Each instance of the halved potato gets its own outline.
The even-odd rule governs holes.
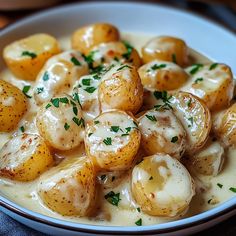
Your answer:
[[[99,87],[98,93],[102,111],[105,111],[111,109],[117,109],[121,110],[128,111],[135,113],[139,110],[142,104],[143,100],[143,87],[141,83],[141,80],[139,76],[135,67],[128,64],[121,64],[115,66],[103,75],[102,81]]]
[[[118,42],[111,42],[99,44],[98,46],[93,47],[89,54],[92,57],[93,61],[93,67],[95,67],[101,65],[107,65],[121,63],[129,63],[133,65],[138,68],[141,64],[141,59],[136,49],[132,47],[129,43],[125,42],[121,42],[117,41]]]
[[[179,215],[187,209],[195,192],[195,186],[193,181],[189,173],[185,167],[176,159],[168,155],[159,153],[155,155],[147,157],[140,163],[134,167],[132,174],[132,192],[133,196],[136,201],[140,206],[142,211],[149,215],[157,216],[172,217]]]
[[[182,125],[173,113],[172,111],[168,110],[160,109],[162,110],[157,110],[153,109],[144,113],[138,120],[139,122],[139,127],[142,137],[141,144],[147,155],[152,155],[156,153],[163,153],[168,154],[178,159],[180,159],[184,152],[186,147],[186,133]]]
[[[65,95],[67,96],[53,98],[49,103],[44,103],[41,107],[37,114],[36,120],[36,124],[40,134],[45,140],[49,146],[59,150],[70,150],[76,147],[83,142],[84,132],[84,126],[85,128],[84,120],[82,115],[82,111],[78,102],[74,100],[71,96]]]
[[[24,134],[11,138],[3,147],[0,152],[0,176],[1,176],[15,180],[22,181],[29,181],[33,180],[39,176],[43,172],[53,163],[53,158],[51,154],[49,149],[42,138],[37,135],[33,134],[28,134],[24,133]]]
[[[187,65],[188,63],[188,48],[185,42],[181,39],[175,37],[165,36],[158,36],[160,37],[155,37],[153,38],[144,45],[142,49],[143,62],[146,63],[156,59],[173,62],[181,66],[182,67]]]
[[[220,110],[229,106],[230,102],[233,98],[234,86],[233,76],[231,70],[227,65],[223,64],[214,63],[212,64],[206,64],[204,65],[200,64],[196,64],[186,69],[191,76],[191,80],[189,84],[184,88],[182,90],[189,92],[193,94],[202,99],[211,111]]]
[[[105,43],[110,42],[117,41],[120,39],[119,30],[114,26],[110,24],[106,23],[96,23],[94,24],[88,25],[78,29],[74,32],[72,36],[71,41],[72,48],[78,50],[84,54],[88,54],[91,49],[95,46],[101,43]]]
[[[89,73],[88,70],[88,66],[80,52],[74,50],[70,50],[59,54],[52,57],[47,61],[42,69],[37,76],[36,81],[34,88],[34,97],[38,105],[43,103],[49,101],[52,97],[67,93],[71,93],[74,83],[82,76]]]
[[[93,165],[87,156],[81,157],[71,158],[63,160],[60,164],[55,167],[51,169],[40,178],[38,188],[38,193],[44,204],[54,211],[62,215],[73,216],[71,215],[80,216],[85,216],[89,215],[92,210],[95,203],[96,192],[95,189],[95,171]]]
[[[180,88],[187,81],[189,76],[188,75],[183,69],[174,63],[165,61],[158,60],[156,59],[146,64],[139,68],[138,72],[141,79],[143,85],[145,89],[150,90],[172,90]]]
[[[28,80],[35,80],[37,75],[43,66],[47,59],[56,54],[60,52],[59,46],[57,40],[53,37],[47,34],[40,33],[42,34],[36,34],[20,40],[14,42],[6,46],[3,51],[3,57],[8,67],[15,76],[21,79]]]
[[[134,118],[130,116],[126,113],[122,111],[116,110],[107,112],[103,113],[88,124],[86,128],[86,132],[84,141],[87,155],[92,159],[95,165],[98,169],[110,171],[119,170],[128,170],[133,163],[139,148],[141,137],[141,135]]]
[[[224,161],[224,149],[221,144],[217,141],[213,142],[209,140],[205,146],[198,152],[195,154],[188,157],[187,164],[190,165],[193,170],[203,175],[208,175],[217,176],[220,172],[222,168]]]
[[[236,103],[233,103],[228,109],[224,110],[221,112],[214,115],[213,124],[213,131],[218,138],[223,142],[226,147],[232,146],[236,146]]]
[[[25,95],[18,88],[11,84],[2,80],[0,80],[0,132],[8,132],[16,128],[19,122],[20,121],[27,110],[27,99]]]

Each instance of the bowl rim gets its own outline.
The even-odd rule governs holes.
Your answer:
[[[108,233],[119,235],[126,233],[138,235],[138,234],[165,233],[171,232],[192,227],[197,225],[202,224],[228,213],[236,209],[236,196],[214,208],[190,217],[170,222],[153,225],[139,227],[135,226],[106,226],[86,224],[62,220],[58,219],[35,212],[27,209],[0,195],[0,206],[15,213],[16,214],[28,219],[55,227],[72,231],[101,234]],[[192,17],[198,20],[204,21],[208,20],[208,24],[218,28],[229,36],[236,38],[234,33],[229,30],[222,27],[221,25],[214,22],[205,17],[201,17],[194,13],[178,9],[161,4],[149,3],[126,2],[117,1],[109,2],[101,1],[103,2],[72,3],[48,9],[41,12],[35,13],[7,26],[1,30],[0,37],[14,31],[17,27],[22,26],[32,20],[36,21],[48,15],[55,13],[63,12],[64,10],[76,7],[81,7],[102,5],[107,6],[113,6],[122,4],[125,7],[133,5],[144,7],[156,7],[166,11],[172,11],[187,17]]]

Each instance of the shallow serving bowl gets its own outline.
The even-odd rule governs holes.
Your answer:
[[[156,35],[173,35],[184,39],[190,47],[194,48],[214,61],[224,62],[230,65],[235,75],[236,71],[236,52],[236,36],[217,25],[191,14],[157,5],[130,3],[121,3],[96,2],[92,3],[75,4],[57,8],[34,15],[9,26],[0,32],[0,49],[12,41],[31,34],[40,32],[49,33],[57,37],[65,36],[70,34],[78,27],[87,24],[97,22],[109,22],[116,25],[122,31],[139,32]],[[207,228],[231,216],[236,213],[236,197],[210,210],[188,218],[172,222],[149,226],[135,227],[110,227],[80,224],[56,219],[33,212],[22,207],[7,199],[0,190],[0,210],[24,224],[37,230],[47,233],[57,235],[112,235],[155,235],[159,234],[164,235],[187,235]],[[1,57],[0,59],[0,66],[4,65]]]

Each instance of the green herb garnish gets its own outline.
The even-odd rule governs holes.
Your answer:
[[[220,188],[224,187],[223,186],[222,184],[218,183],[217,182],[217,186]]]
[[[84,119],[82,118],[78,119],[77,117],[73,117],[72,121],[73,119],[74,123],[78,124],[76,125],[78,126],[82,125],[80,126],[85,127]]]
[[[42,87],[38,87],[37,89],[36,87],[37,94],[39,94],[43,92],[44,90],[44,88]]]
[[[21,126],[20,129],[22,133],[26,131],[25,130],[24,126]]]
[[[70,127],[71,126],[67,124],[69,123],[65,123],[64,126],[65,130],[68,130]]]
[[[159,64],[153,64],[155,65],[151,66],[151,69],[148,69],[147,72],[150,72],[152,70],[156,70],[161,69],[166,67],[166,64],[162,64],[158,65]]]
[[[172,54],[172,62],[176,64],[177,64],[176,55],[177,54]]]
[[[82,79],[82,84],[85,86],[90,86],[91,82],[91,79]]]
[[[151,121],[156,122],[157,121],[155,116],[153,115],[144,115]]]
[[[54,107],[58,108],[59,106],[60,99],[58,98],[53,98],[55,99],[51,99],[51,103],[55,106]]]
[[[138,226],[142,226],[142,219],[141,218],[134,223]]]
[[[27,85],[25,86],[24,86],[22,91],[27,98],[31,98],[33,97],[27,94],[31,87],[32,86]]]
[[[214,63],[210,65],[212,66],[209,67],[209,70],[211,70],[215,69],[218,65],[218,63]]]
[[[84,89],[85,91],[89,93],[93,93],[96,89],[95,87],[88,87]]]
[[[23,51],[21,55],[22,56],[28,56],[32,58],[33,59],[37,57],[37,54],[36,54],[32,52],[27,51]]]
[[[109,193],[104,196],[107,201],[113,205],[118,206],[119,201],[121,200],[120,197],[120,193],[116,193],[112,191],[109,192]]]
[[[43,81],[48,81],[49,79],[49,75],[47,71],[44,73],[42,80],[43,78]]]
[[[111,129],[109,129],[113,132],[117,133],[119,131],[120,127],[118,126],[111,126]]]
[[[111,137],[107,137],[107,138],[103,140],[103,144],[104,143],[107,145],[112,145],[112,141]]]
[[[127,52],[123,54],[122,53],[122,57],[123,57],[127,60],[129,60],[132,52],[133,48],[127,41],[123,41],[123,43],[125,46],[127,50]]]
[[[71,61],[72,63],[77,66],[81,66],[81,64],[77,58],[73,57],[72,56]]]
[[[193,82],[196,84],[201,81],[203,81],[203,78],[201,77],[199,78],[198,78]]]
[[[120,67],[116,70],[119,71],[125,68],[132,68],[132,67],[128,65],[124,65]]]
[[[176,143],[178,141],[178,137],[177,136],[173,136],[175,137],[172,137],[171,141],[172,143]]]
[[[229,190],[235,193],[236,193],[236,188],[234,187],[230,187]]]
[[[196,73],[202,66],[203,68],[203,64],[195,64],[191,67],[194,67],[190,70],[190,74],[192,74],[192,75]]]

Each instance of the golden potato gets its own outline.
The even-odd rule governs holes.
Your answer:
[[[28,134],[24,133],[24,134],[14,137],[7,142],[0,151],[0,176],[1,176],[15,180],[22,181],[29,181],[33,180],[39,176],[43,172],[53,163],[53,158],[51,154],[49,149],[42,138],[37,135],[33,134]]]
[[[213,124],[213,130],[216,136],[223,142],[226,147],[232,146],[236,146],[236,103],[234,103],[227,109],[221,112],[214,115]]]
[[[37,75],[43,66],[47,59],[56,54],[60,52],[58,43],[55,38],[47,34],[36,34],[28,37],[14,42],[6,46],[3,51],[3,57],[8,67],[14,75],[18,78],[26,80],[35,80]]]
[[[143,100],[143,89],[140,78],[135,67],[127,64],[120,64],[122,65],[117,65],[112,68],[106,73],[103,76],[102,81],[99,87],[98,96],[99,94],[99,100],[101,104],[101,111],[105,111],[109,109],[118,109],[131,112],[135,114],[140,108],[142,104]]]
[[[229,106],[230,102],[233,97],[234,85],[233,76],[231,70],[228,66],[223,64],[214,63],[212,64],[196,64],[186,69],[191,76],[191,80],[189,84],[181,90],[189,92],[202,99],[210,110],[213,111],[220,110]]]
[[[37,114],[36,119],[36,124],[40,134],[45,140],[49,146],[59,150],[70,150],[76,147],[83,142],[84,132],[84,120],[82,115],[82,111],[78,102],[74,100],[71,96],[65,95],[67,96],[52,98],[49,103],[44,103],[41,107]]]
[[[119,30],[114,26],[110,24],[106,23],[97,23],[82,27],[75,31],[72,36],[71,41],[72,48],[78,50],[84,54],[88,54],[91,49],[95,46],[101,43],[105,43],[109,42],[118,41],[120,38]]]
[[[19,122],[20,121],[27,110],[27,99],[25,95],[18,88],[11,84],[2,80],[0,80],[0,132],[8,132],[16,128]]]
[[[142,58],[144,63],[147,63],[153,60],[158,59],[160,60],[173,62],[181,66],[182,67],[187,65],[188,63],[188,48],[185,42],[182,40],[178,38],[167,36],[158,36],[160,37],[155,37],[153,38],[144,45],[142,49]]]
[[[157,216],[172,217],[179,215],[187,209],[195,192],[195,186],[193,181],[189,173],[185,167],[176,159],[168,155],[159,153],[155,155],[147,157],[140,163],[134,167],[132,174],[132,185],[131,185],[133,197],[140,206],[142,211],[149,215]]]
[[[166,90],[172,90],[180,88],[187,81],[189,76],[188,75],[183,69],[174,63],[158,60],[154,60],[139,68],[138,72],[141,79],[143,85],[145,89],[150,90],[161,90],[159,91]]]
[[[136,122],[135,123],[135,119],[130,116],[126,113],[122,111],[115,110],[103,113],[87,125],[84,139],[86,152],[88,156],[92,159],[95,165],[98,169],[110,171],[121,170],[127,170],[132,164],[138,151],[141,139],[141,135]]]
[[[168,154],[175,158],[180,159],[184,152],[186,147],[186,133],[181,123],[172,112],[173,111],[162,109],[154,109],[146,112],[138,119],[139,123],[139,127],[142,137],[141,144],[147,155],[152,155],[158,153],[163,153]]]
[[[77,157],[75,158],[69,158],[64,160],[58,165],[50,170],[41,177],[38,187],[38,193],[44,204],[54,211],[62,215],[73,216],[88,216],[92,209],[95,202],[95,177],[96,177],[95,173],[94,168],[90,160],[86,157]]]
[[[36,79],[35,87],[34,92],[34,97],[38,105],[43,103],[49,101],[52,97],[67,93],[71,93],[74,83],[82,76],[89,73],[88,70],[88,66],[80,52],[74,50],[70,50],[59,54],[52,57],[47,61],[42,69],[39,73]]]
[[[93,67],[96,67],[100,65],[107,65],[121,63],[129,63],[133,65],[138,68],[141,64],[141,59],[136,49],[131,46],[128,42],[122,42],[116,41],[118,42],[113,42],[103,43],[93,47],[89,54],[92,57],[93,61]]]
[[[209,140],[206,144],[200,151],[193,155],[190,155],[187,159],[187,165],[189,165],[193,170],[193,171],[203,175],[206,175],[217,176],[220,172],[222,168],[224,161],[225,154],[224,149],[221,144],[217,141],[213,142]]]

